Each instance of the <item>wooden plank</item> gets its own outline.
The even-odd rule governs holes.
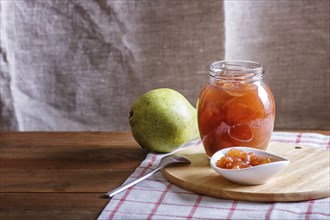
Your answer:
[[[28,220],[77,220],[92,219],[96,219],[98,215],[98,211],[93,209],[82,209],[84,208],[76,209],[70,209],[66,208],[66,209],[54,207],[49,208],[41,208],[37,209],[37,208],[32,209],[28,208],[8,209],[1,209],[0,216],[0,220],[23,220],[21,219]]]
[[[102,198],[103,194],[119,186],[135,169],[145,157],[147,152],[140,148],[129,132],[0,132],[0,205],[1,209],[0,219],[95,219],[102,210],[109,200]]]
[[[100,196],[100,193],[0,193],[0,204],[1,208],[5,209],[24,208],[32,208],[34,207],[39,208],[50,207],[48,206],[66,209],[78,209],[82,208],[91,209],[97,209],[101,207],[106,205],[109,199]]]
[[[41,146],[70,146],[79,148],[87,146],[111,146],[115,145],[120,146],[126,148],[130,148],[137,145],[130,132],[0,132],[0,146],[19,146],[23,147],[28,146],[34,147]]]
[[[97,148],[83,149],[79,151],[68,150],[57,148],[52,150],[52,152],[48,152],[46,148],[41,149],[37,152],[30,148],[22,150],[13,147],[12,149],[1,150],[0,163],[0,167],[5,168],[13,168],[17,169],[29,167],[30,168],[56,168],[61,169],[84,168],[94,169],[105,168],[111,168],[115,167],[117,169],[133,168],[140,164],[140,162],[146,157],[146,152],[141,149],[136,147],[131,149],[109,148],[103,149]]]
[[[145,157],[147,152],[137,145],[128,132],[114,133],[110,132],[106,135],[102,133],[83,134],[80,136],[87,136],[88,141],[77,143],[76,139],[81,140],[79,133],[74,133],[70,134],[64,133],[7,133],[8,135],[0,133],[1,140],[0,145],[0,167],[5,168],[45,168],[88,168],[92,169],[97,168],[110,168],[115,167],[119,169],[126,168],[135,168]],[[111,137],[111,142],[106,139]],[[52,134],[55,136],[48,136]]]
[[[120,185],[134,170],[128,169],[53,169],[4,169],[0,168],[1,182],[1,192],[98,192],[103,193]]]
[[[146,152],[139,147],[128,132],[90,133],[39,133],[30,132],[26,133],[8,133],[8,135],[1,135],[6,138],[1,140],[0,169],[1,181],[1,192],[55,192],[59,191],[82,192],[104,192],[120,185],[134,170],[146,156]],[[72,139],[77,139],[82,140],[81,136],[88,137],[86,141],[77,143]],[[106,140],[111,136],[111,141]],[[9,143],[7,138],[12,139]]]
[[[121,160],[118,158],[112,159],[112,157],[106,158],[94,159],[82,159],[78,158],[74,159],[58,159],[54,158],[48,159],[16,159],[0,158],[0,166],[3,170],[4,168],[17,169],[26,169],[27,167],[31,169],[110,169],[114,167],[117,169],[133,169],[138,166],[145,157],[145,155],[138,152],[136,158],[131,159],[126,157]]]

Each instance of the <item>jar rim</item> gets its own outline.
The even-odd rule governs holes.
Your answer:
[[[244,80],[256,80],[261,79],[264,73],[263,67],[260,63],[252,61],[242,60],[223,60],[221,61],[217,61],[213,62],[210,66],[210,75],[212,78],[219,79],[225,79],[232,78]]]

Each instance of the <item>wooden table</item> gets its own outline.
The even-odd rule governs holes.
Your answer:
[[[146,152],[138,146],[129,132],[63,132],[58,133],[44,132],[29,132],[25,133],[11,132],[0,133],[0,219],[95,219],[110,199],[101,198],[104,193],[118,187],[134,170],[146,156]]]
[[[95,219],[102,210],[109,200],[102,197],[104,193],[117,187],[127,178],[146,156],[146,152],[138,146],[129,132],[3,132],[0,135],[0,219],[72,219]],[[317,131],[317,132],[329,135],[330,131]]]

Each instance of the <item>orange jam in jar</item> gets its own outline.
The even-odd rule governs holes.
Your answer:
[[[210,77],[209,82],[205,85],[200,93],[197,105],[198,115],[198,124],[200,134],[206,154],[210,157],[217,151],[224,148],[236,146],[243,146],[257,148],[262,150],[266,149],[274,127],[275,115],[275,104],[273,96],[269,88],[263,80],[264,72],[263,67],[259,63],[248,61],[218,61],[211,64],[209,73]]]

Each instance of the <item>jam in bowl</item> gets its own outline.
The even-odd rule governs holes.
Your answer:
[[[231,148],[226,148],[218,151],[211,157],[210,162],[211,168],[225,178],[233,182],[244,185],[256,185],[265,184],[269,180],[275,175],[285,168],[290,163],[287,159],[271,153],[261,150],[253,148],[243,147],[235,147]],[[221,163],[222,159],[227,157],[230,158],[234,161],[233,166],[227,167],[221,167]],[[236,152],[231,153],[232,149]]]

